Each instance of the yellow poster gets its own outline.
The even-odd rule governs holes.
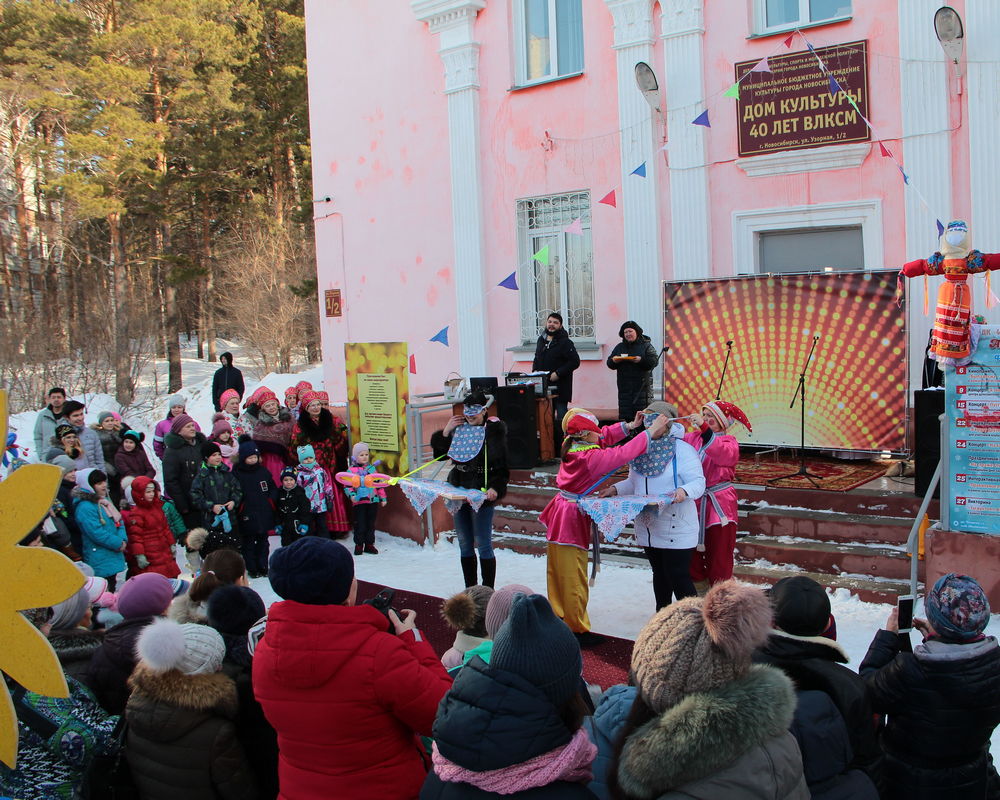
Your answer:
[[[345,343],[346,372],[352,444],[362,441],[369,445],[373,460],[382,460],[379,471],[392,475],[403,475],[408,469],[408,448],[406,422],[406,408],[409,399],[408,376],[408,351],[406,342],[381,342],[377,343]]]

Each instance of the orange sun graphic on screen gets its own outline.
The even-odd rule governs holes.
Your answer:
[[[0,595],[0,670],[27,690],[48,696],[67,697],[68,689],[58,658],[46,639],[19,611],[27,609],[54,605],[68,598],[84,584],[84,576],[64,555],[47,548],[24,547],[17,545],[46,514],[51,506],[61,479],[61,470],[53,465],[24,465],[0,483],[0,586],[4,587]],[[18,723],[12,702],[5,684],[0,696],[0,760],[12,768],[17,764]],[[0,389],[0,431],[7,432],[7,394]]]

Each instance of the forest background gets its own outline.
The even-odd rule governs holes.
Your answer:
[[[70,393],[108,391],[126,408],[134,401],[138,377],[152,357],[167,358],[169,391],[182,387],[180,336],[197,336],[199,357],[214,360],[217,335],[241,340],[261,371],[289,371],[293,358],[317,361],[319,352],[302,0],[0,0],[0,328],[0,384],[11,389],[13,411],[39,406],[48,385],[64,385]]]

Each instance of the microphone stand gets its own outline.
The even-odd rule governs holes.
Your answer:
[[[806,467],[804,436],[805,432],[806,374],[820,336],[813,336],[813,342],[799,376],[797,388],[790,403],[789,408],[793,408],[798,398],[800,406],[800,444],[799,453],[800,465],[798,471],[786,475],[768,479],[768,483],[795,477],[804,477],[811,482],[814,487],[821,488],[818,481],[822,481],[822,477],[811,472]]]
[[[721,374],[716,396],[715,400],[720,400],[725,376],[730,358],[733,342],[733,340],[726,341],[727,351],[723,369]]]

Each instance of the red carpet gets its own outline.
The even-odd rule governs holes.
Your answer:
[[[770,479],[796,472],[800,464],[797,455],[789,455],[776,461],[770,456],[761,456],[759,464],[755,464],[753,454],[742,454],[736,466],[735,482],[746,484],[787,488],[817,488],[829,491],[848,491],[884,475],[889,464],[873,461],[844,461],[818,456],[806,456],[806,468],[818,477],[818,483],[816,487],[805,477],[788,478],[768,483]]]
[[[583,650],[584,669],[583,674],[588,683],[599,685],[603,688],[620,683],[627,683],[633,641],[609,636],[606,642],[597,647]],[[407,608],[416,611],[416,623],[423,636],[440,656],[453,645],[454,633],[440,615],[441,598],[410,591],[397,590],[393,604],[397,610]],[[358,602],[374,597],[384,587],[359,580]]]

